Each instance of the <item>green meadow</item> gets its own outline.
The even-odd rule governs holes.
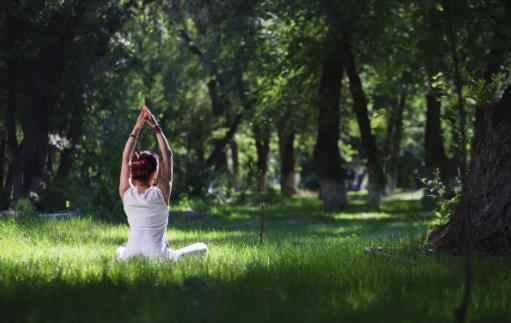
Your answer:
[[[184,212],[182,207],[172,207],[167,236],[172,248],[179,248],[198,241],[207,243],[210,251],[205,258],[187,258],[174,263],[139,259],[122,262],[114,260],[115,247],[127,241],[128,224],[99,221],[87,215],[81,218],[49,219],[3,216],[0,220],[0,317],[2,322],[451,322],[463,288],[463,258],[440,255],[428,249],[424,237],[436,220],[429,211],[422,211],[418,192],[399,192],[385,199],[379,212],[369,211],[364,194],[350,194],[350,208],[340,213],[324,213],[318,197],[306,195],[287,200],[265,196],[263,243],[260,242],[261,214],[260,197],[247,195],[225,203],[193,202],[187,204],[197,212]],[[505,258],[477,257],[475,261],[475,277],[472,303],[468,316],[470,322],[509,322],[511,317],[510,300],[511,293],[510,260]]]

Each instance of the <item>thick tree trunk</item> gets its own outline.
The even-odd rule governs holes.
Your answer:
[[[295,192],[295,174],[294,169],[295,165],[294,156],[294,144],[295,132],[291,130],[292,131],[287,131],[283,129],[279,129],[278,133],[279,143],[280,169],[280,180],[281,194],[286,197],[291,197]]]
[[[238,146],[237,142],[233,139],[230,143],[231,154],[232,166],[232,173],[233,175],[232,184],[235,191],[239,191],[241,189],[241,185],[239,177],[239,159]]]
[[[320,192],[320,196],[326,210],[338,210],[348,205],[344,179],[344,172],[341,166],[341,157],[338,145],[339,139],[340,100],[342,79],[343,63],[342,57],[343,53],[342,43],[343,41],[341,32],[337,30],[329,30],[328,47],[324,54],[318,99],[318,124],[317,137],[314,152],[314,160],[315,168],[319,176]]]
[[[22,126],[24,137],[21,147],[21,158],[23,165],[23,175],[22,196],[27,196],[29,192],[39,192],[40,184],[45,173],[46,159],[48,155],[49,137],[48,137],[53,109],[43,104],[39,111],[44,111],[45,115],[41,115],[40,113],[36,113],[36,117],[32,116],[26,116],[22,122]]]
[[[499,101],[491,106],[481,105],[476,108],[476,113],[470,162],[466,178],[465,193],[464,199],[466,203],[465,208],[456,210],[454,217],[445,225],[437,227],[431,234],[429,239],[437,248],[453,251],[460,251],[464,247],[466,234],[463,220],[468,219],[470,231],[471,246],[480,252],[490,254],[511,254],[511,131],[511,86],[508,86]],[[488,84],[491,79],[500,69],[504,60],[504,53],[501,46],[494,45],[504,42],[508,34],[501,20],[497,19],[494,25],[494,33],[492,42],[495,47],[491,47],[484,73],[484,79]],[[506,5],[505,9],[508,15],[511,11],[511,5]]]
[[[490,253],[511,254],[511,115],[511,85],[506,90],[499,102],[490,107],[486,107],[480,115],[475,125],[469,173],[467,177],[466,198],[467,204],[465,214],[470,219],[471,235],[473,247],[481,252]],[[451,221],[431,234],[430,239],[440,249],[461,250],[464,241],[463,236],[462,215],[458,211]]]
[[[12,86],[8,89],[9,93],[8,118],[14,118],[8,122],[8,139],[13,161],[12,175],[13,179],[12,183],[15,198],[27,196],[29,192],[38,192],[45,172],[46,160],[48,152],[49,132],[54,109],[60,98],[60,83],[69,66],[71,58],[74,38],[78,31],[80,23],[85,13],[85,3],[79,1],[75,7],[75,15],[71,18],[58,14],[52,15],[47,26],[36,32],[55,40],[51,46],[45,43],[38,44],[39,53],[26,61],[14,52],[8,54],[8,60],[9,75],[14,77]],[[16,141],[16,128],[15,119],[16,115],[20,115],[23,140],[18,148]],[[18,74],[25,75],[22,83],[15,78]],[[41,89],[40,83],[46,84],[47,88]],[[26,73],[27,65],[30,65],[30,73]],[[26,37],[34,37],[30,31]],[[24,95],[22,101],[20,94]]]
[[[391,192],[397,188],[398,172],[398,166],[401,140],[402,136],[403,117],[403,113],[406,103],[406,94],[401,94],[395,116],[392,137],[392,142],[390,155],[387,173],[387,188],[388,192]]]
[[[354,58],[349,40],[346,35],[344,50],[345,67],[349,80],[351,93],[354,101],[353,106],[355,112],[366,157],[367,157],[367,166],[369,178],[368,181],[368,202],[371,208],[379,208],[382,193],[383,193],[385,179],[382,167],[380,165],[377,146],[373,133],[372,133],[370,120],[368,114],[367,104],[368,102],[364,92],[360,78],[357,72]]]

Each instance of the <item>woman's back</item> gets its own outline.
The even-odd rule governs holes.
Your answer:
[[[130,228],[128,242],[120,258],[127,258],[139,255],[150,258],[159,257],[167,257],[169,251],[167,246],[165,234],[168,222],[168,208],[165,203],[162,193],[158,187],[152,186],[146,190],[143,194],[139,194],[136,187],[132,186],[124,193],[123,200],[124,208]]]

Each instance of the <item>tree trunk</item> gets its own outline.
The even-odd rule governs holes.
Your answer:
[[[230,143],[231,152],[232,166],[232,171],[233,177],[232,184],[235,191],[240,191],[241,187],[239,176],[239,159],[238,146],[237,142],[233,139]]]
[[[372,133],[370,120],[368,114],[367,104],[368,102],[364,92],[360,78],[357,72],[354,58],[349,40],[345,34],[344,48],[345,68],[349,79],[350,89],[353,99],[353,107],[356,115],[362,141],[367,159],[368,179],[368,202],[371,208],[379,208],[385,180],[384,174],[379,162],[378,151],[373,133]]]
[[[440,179],[447,184],[452,183],[457,175],[457,166],[458,162],[456,156],[450,159],[446,156],[444,144],[443,131],[441,125],[441,107],[440,98],[441,94],[440,89],[434,86],[430,81],[429,90],[426,96],[426,116],[425,139],[424,146],[426,167],[432,172],[436,169],[438,169],[440,174]]]
[[[74,110],[70,117],[70,121],[69,128],[67,133],[67,137],[70,142],[70,147],[65,148],[62,153],[60,160],[58,174],[64,178],[68,177],[72,169],[74,161],[74,156],[73,156],[76,151],[76,147],[79,143],[80,138],[83,132],[84,115],[85,109],[85,104],[81,98],[78,98],[74,103]]]
[[[392,108],[389,115],[387,119],[387,124],[385,140],[383,150],[383,155],[387,160],[391,153],[392,141],[394,131],[395,119],[397,112],[399,108],[399,102],[397,102],[392,104]]]
[[[472,243],[474,248],[482,252],[493,254],[511,254],[511,130],[511,86],[509,86],[498,103],[490,107],[486,107],[479,117],[475,125],[470,164],[466,190],[466,214],[470,221]],[[461,224],[463,215],[457,212],[451,221],[431,234],[430,239],[436,246],[442,249],[459,250],[463,247],[463,228]]]
[[[10,200],[13,190],[16,196],[21,195],[23,165],[20,159],[20,148],[17,140],[16,131],[16,116],[18,108],[17,94],[19,90],[18,80],[20,72],[14,46],[14,42],[18,35],[16,26],[18,22],[11,15],[7,15],[5,26],[5,35],[6,51],[5,55],[6,69],[8,79],[7,86],[7,103],[4,111],[6,126],[6,137],[7,145],[11,160],[5,186],[2,193],[3,204],[6,209],[10,204]]]
[[[23,56],[15,55],[17,47],[13,46],[13,53],[7,53],[8,74],[14,78],[8,89],[8,139],[13,162],[12,175],[12,183],[15,198],[24,197],[31,191],[38,192],[45,172],[49,140],[48,136],[54,111],[60,97],[60,83],[69,66],[72,55],[73,41],[85,12],[85,3],[79,1],[75,7],[75,15],[71,18],[57,14],[51,16],[49,23],[40,30],[33,31],[39,33],[38,37],[47,37],[54,40],[51,46],[46,43],[39,44],[39,53],[26,61]],[[19,148],[16,142],[16,115],[20,116],[23,135],[23,140]],[[24,21],[13,21],[14,17],[9,16],[7,25],[11,32],[17,31],[16,24],[22,24]],[[16,80],[19,74],[23,75],[23,82]],[[25,37],[33,38],[32,30]],[[40,84],[45,83],[47,88],[42,90]],[[28,66],[30,66],[30,73],[26,73]]]
[[[399,102],[393,103],[389,114],[387,118],[387,123],[385,139],[384,143],[383,148],[382,158],[387,161],[387,166],[390,159],[392,148],[392,143],[394,131],[396,114],[399,107]],[[387,195],[391,193],[390,191],[389,184],[388,165],[386,168],[387,175],[387,179],[384,191],[383,190],[383,195]]]
[[[460,251],[464,246],[465,227],[463,221],[466,217],[470,230],[471,246],[482,253],[495,254],[511,254],[511,131],[511,86],[508,86],[499,101],[490,106],[484,105],[477,106],[473,134],[471,156],[466,178],[465,193],[464,199],[466,203],[464,213],[458,208],[453,217],[447,224],[438,227],[430,234],[429,241],[438,248],[453,251]],[[501,20],[497,20],[494,25],[494,33],[489,54],[484,73],[484,80],[488,84],[492,78],[500,69],[505,56],[501,46],[494,46],[505,41],[508,34]],[[511,13],[511,6],[505,5],[506,14]],[[504,21],[508,17],[503,15]]]
[[[441,112],[440,93],[440,89],[433,86],[430,81],[429,90],[426,96],[426,116],[425,139],[424,145],[425,155],[425,163],[428,168],[432,170],[437,168],[441,168],[444,164],[447,158],[445,154],[443,134],[441,124]]]
[[[218,91],[219,83],[218,79],[213,79],[208,82],[208,90],[211,100],[212,114],[214,118],[219,119],[226,116],[228,109],[229,104],[227,99]],[[215,169],[219,171],[227,171],[227,153],[225,147],[215,155],[215,159],[213,162]],[[214,140],[214,145],[217,146],[221,144],[222,138]]]
[[[286,197],[291,197],[295,192],[295,180],[294,163],[295,165],[294,156],[294,144],[295,132],[291,130],[292,131],[287,131],[283,129],[279,129],[278,133],[279,143],[280,169],[280,180],[281,194]]]
[[[329,30],[328,47],[324,54],[318,99],[318,124],[317,137],[314,152],[314,164],[319,177],[320,191],[320,196],[326,211],[341,209],[348,205],[347,197],[344,180],[344,171],[341,166],[341,157],[338,145],[340,135],[339,130],[340,108],[340,101],[343,66],[342,53],[343,55],[342,40],[342,33],[338,30]]]
[[[22,122],[22,126],[24,137],[21,147],[21,158],[23,166],[23,175],[22,196],[26,196],[31,192],[38,192],[40,188],[40,184],[45,172],[46,160],[48,153],[49,139],[48,134],[49,134],[51,118],[53,114],[53,108],[43,103],[38,111],[45,113],[44,116],[36,112],[36,117],[32,116],[26,116]]]
[[[403,117],[403,113],[406,103],[406,95],[401,93],[400,97],[399,102],[394,121],[396,122],[393,127],[392,140],[392,144],[389,161],[387,173],[387,188],[390,193],[397,188],[398,170],[398,164],[399,160],[400,148],[402,133]]]
[[[270,149],[269,145],[271,132],[268,123],[264,121],[260,124],[254,123],[253,128],[255,142],[256,146],[257,158],[257,191],[264,191],[267,186],[267,181],[268,161]]]
[[[12,162],[9,166],[6,176],[5,180],[5,184],[1,191],[0,192],[0,210],[6,210],[10,208],[11,203],[11,199],[13,184],[12,186],[13,180],[13,167]]]

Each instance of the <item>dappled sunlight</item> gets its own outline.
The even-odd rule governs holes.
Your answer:
[[[386,219],[394,217],[391,214],[383,212],[364,212],[362,213],[353,214],[339,213],[333,214],[332,217],[336,219],[343,219],[347,220],[362,219],[370,220],[375,219]]]
[[[58,298],[67,306],[88,306],[84,298],[78,296],[92,293],[110,308],[118,306],[109,301],[117,290],[122,290],[124,300],[147,299],[150,308],[166,309],[169,316],[184,310],[193,311],[187,304],[193,301],[204,302],[201,297],[218,310],[232,311],[230,304],[236,304],[237,310],[254,315],[258,312],[249,305],[269,298],[273,305],[287,312],[293,312],[293,304],[330,309],[330,313],[343,313],[357,318],[385,313],[386,317],[396,317],[386,309],[394,302],[405,304],[407,308],[424,308],[431,319],[451,309],[461,287],[457,276],[461,263],[458,259],[445,258],[433,259],[417,249],[417,231],[434,220],[419,208],[416,200],[387,199],[380,211],[324,213],[314,197],[299,197],[287,202],[286,206],[267,205],[263,243],[260,243],[260,219],[258,206],[224,205],[211,215],[204,210],[199,215],[181,214],[172,216],[166,234],[171,248],[180,248],[199,241],[207,243],[209,250],[207,256],[200,258],[193,257],[174,262],[135,258],[125,262],[116,261],[113,256],[117,246],[127,241],[128,227],[125,223],[115,224],[85,218],[55,220],[37,219],[20,223],[0,219],[0,285],[7,286],[0,293],[11,300],[25,293],[25,284],[31,284],[32,296],[42,308],[52,299]],[[504,261],[484,260],[486,265],[478,270],[492,273],[476,284],[474,293],[477,304],[487,310],[503,310],[505,303],[488,301],[505,290],[496,286],[502,269],[510,264]],[[384,246],[388,257],[364,253],[365,246]],[[104,318],[111,310],[104,309],[100,311]],[[318,319],[322,314],[315,313],[309,320]],[[428,303],[424,301],[423,293],[429,293]],[[442,312],[430,312],[431,305]],[[68,298],[75,303],[66,304]]]
[[[423,198],[424,194],[424,189],[396,189],[393,193],[388,196],[384,197],[384,201],[400,200],[405,201],[419,200]]]

